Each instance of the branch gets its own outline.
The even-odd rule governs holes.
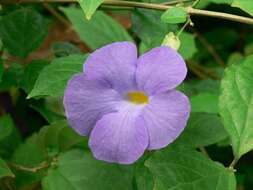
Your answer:
[[[56,18],[61,22],[67,27],[70,28],[71,24],[67,21],[69,20],[67,20],[53,8],[53,7],[46,3],[43,3],[44,8],[49,12]]]
[[[190,2],[194,0],[176,0],[172,1],[172,0],[168,2],[164,2],[160,4],[168,5],[172,5],[186,2]]]
[[[212,11],[196,9],[191,7],[187,7],[186,10],[189,15],[193,15],[206,16],[223,19],[242,23],[249,24],[253,24],[253,18],[252,18],[241,16],[225,13]],[[105,5],[120,6],[129,7],[142,8],[160,10],[166,10],[173,7],[168,5],[151,3],[137,2],[131,1],[111,0],[104,0],[103,4]],[[0,0],[0,4],[21,3],[65,3],[78,2],[75,0]]]
[[[207,76],[206,75],[206,74],[199,70],[194,63],[188,60],[187,62],[186,60],[187,67],[188,65],[189,70],[201,79],[205,79],[209,77]]]
[[[28,167],[12,163],[9,163],[9,167],[10,166],[18,170],[29,172],[35,173],[41,170],[49,167],[50,166],[49,163],[45,162],[43,162],[38,165],[39,166],[33,167]]]

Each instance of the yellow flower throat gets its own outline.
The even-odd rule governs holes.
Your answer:
[[[134,92],[129,92],[127,95],[128,100],[133,103],[136,104],[147,104],[149,100],[148,96],[144,93],[140,91],[132,91]]]

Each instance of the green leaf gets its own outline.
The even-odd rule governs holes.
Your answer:
[[[17,166],[19,166],[27,168],[32,168],[40,166],[43,162],[44,164],[47,156],[45,151],[38,146],[37,141],[37,136],[35,133],[34,135],[30,137],[22,144],[16,149],[14,153],[11,162]],[[13,169],[13,171],[16,177],[15,183],[16,187],[16,189],[28,189],[28,187],[40,182],[40,181],[45,174],[46,176],[46,170],[42,169],[37,172],[31,172],[17,169]]]
[[[43,116],[50,124],[56,121],[62,120],[65,118],[61,115],[58,115],[60,114],[54,112],[48,108],[47,103],[45,99],[41,99],[39,100],[33,101],[29,106],[35,110]]]
[[[15,167],[14,172],[17,178],[15,182],[17,189],[22,188],[26,188],[30,187],[39,182],[46,175],[48,168],[50,162],[54,162],[55,158],[62,152],[74,147],[78,147],[82,149],[82,151],[87,150],[87,138],[81,136],[76,133],[73,129],[68,126],[66,121],[62,120],[47,126],[44,126],[39,132],[32,135],[22,144],[16,149],[11,160],[17,166],[28,168],[37,168],[41,166],[45,166],[36,172],[31,172],[18,169]]]
[[[181,91],[182,91],[187,95],[190,97],[191,96],[197,95],[201,93],[205,93],[218,94],[219,92],[219,90],[220,82],[216,80],[208,79],[204,79],[206,80],[190,80],[186,82],[184,82],[179,86],[176,88]]]
[[[185,32],[182,32],[179,37],[179,39],[181,43],[181,45],[179,49],[179,53],[183,56],[184,59],[189,59],[193,57],[193,56],[197,51],[197,49],[195,41],[195,36],[193,34]]]
[[[168,32],[174,30],[178,27],[175,25],[171,25],[161,22],[160,17],[161,17],[161,13],[157,11],[153,10],[137,9],[133,11],[132,18],[132,29],[135,34],[147,45],[151,44],[154,40],[154,38],[158,39],[158,44],[161,43],[164,37]]]
[[[207,0],[210,2],[218,4],[231,4],[233,0]]]
[[[4,70],[3,76],[2,77],[2,81],[0,81],[0,91],[6,91],[10,89],[8,88],[15,87],[19,87],[21,79],[22,79],[23,73],[24,71],[22,65],[14,62],[15,63],[12,63],[10,67]]]
[[[14,125],[9,115],[5,116],[0,118],[0,142],[6,138],[6,137],[10,136],[13,130],[14,126]]]
[[[213,28],[204,33],[203,34],[203,35],[210,44],[212,44],[213,48],[222,55],[222,52],[220,51],[228,51],[228,49],[233,47],[240,41],[240,37],[239,33],[232,29],[227,27],[217,27]],[[201,47],[203,50],[205,46],[201,46]]]
[[[153,189],[160,190],[198,190],[208,189],[213,190],[236,190],[236,184],[235,177],[233,172],[225,168],[221,164],[212,161],[199,152],[188,148],[175,146],[172,145],[167,148],[160,151],[154,153],[146,163],[146,164],[154,176],[155,182],[155,188]]]
[[[191,111],[194,112],[200,112],[213,113],[217,113],[219,112],[218,103],[219,96],[217,94],[209,93],[200,93],[196,95],[191,97],[190,99],[191,105]]]
[[[73,55],[65,57],[59,58],[54,59],[51,64],[48,64],[50,65],[44,67],[44,68],[39,75],[38,78],[35,83],[34,87],[28,96],[28,98],[40,96],[46,96],[46,95],[55,97],[59,96],[63,96],[65,87],[67,83],[67,82],[74,74],[82,72],[84,61],[86,59],[87,55]]]
[[[139,190],[153,190],[154,184],[153,176],[148,168],[142,163],[140,164],[138,164],[135,168],[135,178],[136,188]]]
[[[137,9],[132,12],[132,28],[133,32],[137,35],[140,40],[141,38],[141,43],[139,47],[139,51],[141,54],[147,51],[152,48],[159,46],[160,46],[163,41],[164,38],[168,32],[175,32],[178,28],[178,26],[173,24],[167,24],[162,22],[160,18],[161,16],[161,12],[153,10],[139,9]]]
[[[220,119],[217,114],[203,113],[191,113],[190,119],[188,121],[187,125],[185,129],[178,139],[177,138],[176,142],[184,145],[188,145],[194,147],[208,146],[223,140],[228,137],[228,135],[224,128]]]
[[[93,15],[97,8],[102,4],[103,0],[78,0],[78,2],[83,10],[86,16],[87,20],[90,20],[92,15]]]
[[[40,130],[38,134],[38,138],[37,142],[42,149],[50,149],[56,152],[64,151],[75,146],[82,145],[86,146],[87,142],[87,138],[79,135],[71,128],[70,128],[65,120],[61,120],[63,121],[58,121],[51,124],[52,125],[45,126]]]
[[[4,177],[14,177],[14,175],[5,162],[5,161],[0,158],[0,179]]]
[[[129,166],[123,166],[115,164],[112,164],[96,160],[89,152],[81,150],[72,150],[59,156],[57,165],[57,169],[52,167],[49,171],[47,176],[42,180],[42,186],[43,190],[54,190],[58,189],[65,190],[103,190],[101,189],[110,190],[132,190],[133,167],[128,165]]]
[[[244,49],[244,53],[247,57],[248,56],[253,54],[253,43],[250,43],[246,45]]]
[[[4,68],[2,60],[0,60],[0,82],[2,81],[3,71],[4,73]]]
[[[25,92],[28,93],[31,91],[34,86],[35,83],[42,69],[50,63],[46,60],[34,60],[25,67],[23,76],[22,77],[20,84],[21,88],[24,89]]]
[[[1,117],[0,118],[0,156],[6,158],[10,157],[10,156],[14,150],[19,144],[21,142],[21,138],[11,117],[9,116],[11,115],[5,115]]]
[[[232,141],[233,150],[236,157],[238,158],[252,149],[253,149],[253,112],[253,90],[252,86],[253,76],[253,68],[252,64],[253,60],[253,56],[248,56],[241,64],[233,65],[226,69],[224,78],[222,79],[220,101],[219,100],[220,113],[222,117],[224,125],[229,134]]]
[[[72,54],[81,54],[81,53],[80,49],[71,43],[67,42],[55,42],[54,44],[53,42],[52,49],[51,47],[53,53],[54,53],[56,57],[59,57],[68,56]]]
[[[45,105],[47,109],[59,115],[64,116],[65,116],[65,112],[64,107],[62,101],[63,103],[63,98],[61,97],[48,97],[44,99],[45,101]]]
[[[4,45],[8,50],[10,54],[24,58],[28,56],[29,53],[38,48],[43,41],[46,36],[48,32],[48,21],[42,17],[39,13],[32,9],[26,8],[22,8],[12,12],[1,18],[0,23],[0,36],[2,40]]]
[[[38,140],[38,136],[39,135],[35,134],[30,137],[22,144],[16,149],[13,155],[12,160],[14,163],[25,166],[30,167],[34,167],[36,166],[45,160],[46,160],[46,152],[38,146],[37,142]]]
[[[231,6],[233,7],[237,7],[241,9],[246,12],[252,16],[253,16],[253,1],[251,0],[233,0],[233,2]]]
[[[182,23],[186,22],[187,18],[187,13],[185,9],[186,8],[180,7],[174,7],[170,8],[163,13],[161,17],[161,20],[165,23],[175,24]]]
[[[231,53],[227,61],[227,63],[228,65],[237,64],[243,61],[244,57],[240,52],[233,52],[235,53]]]
[[[134,41],[131,37],[123,27],[109,16],[103,12],[101,11],[96,11],[91,20],[87,21],[84,17],[83,11],[80,9],[72,7],[68,7],[70,8],[61,8],[61,9],[71,22],[72,23],[74,28],[79,35],[81,39],[82,40],[93,50],[103,46],[110,43],[120,41]]]

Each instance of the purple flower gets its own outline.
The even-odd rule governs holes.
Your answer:
[[[105,46],[95,51],[88,57],[84,66],[84,73],[74,75],[72,79],[68,82],[64,97],[64,104],[67,118],[71,127],[81,135],[89,136],[89,145],[96,159],[112,162],[127,164],[133,163],[143,154],[146,149],[151,150],[163,148],[175,140],[183,130],[186,125],[190,110],[190,106],[188,98],[180,92],[173,89],[177,86],[184,80],[187,70],[185,63],[181,56],[174,50],[165,46],[158,47],[151,50],[138,58],[136,46],[130,42],[117,42]]]

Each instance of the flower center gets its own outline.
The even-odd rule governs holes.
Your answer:
[[[131,102],[135,104],[147,104],[149,100],[148,96],[144,93],[140,91],[132,91],[134,92],[129,92],[127,95],[127,99]]]

